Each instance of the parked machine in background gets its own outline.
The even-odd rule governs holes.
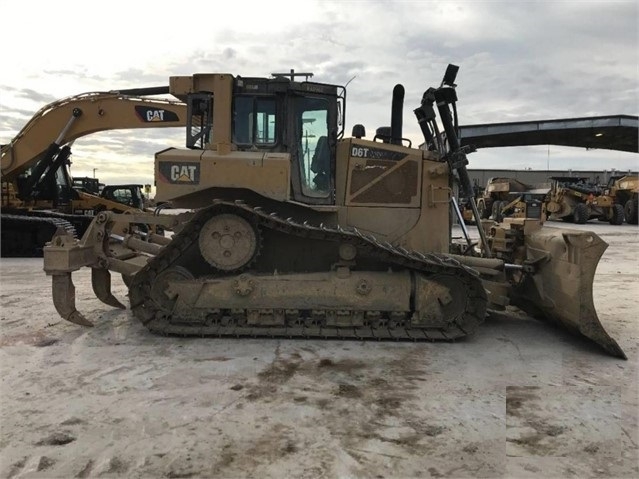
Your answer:
[[[146,209],[148,206],[148,200],[143,191],[143,185],[139,184],[120,184],[116,185],[105,185],[100,193],[101,197],[124,205],[142,210]]]
[[[605,192],[600,186],[590,183],[587,178],[575,177],[551,177],[551,188],[546,201],[546,208],[550,220],[560,220],[582,224],[592,219],[598,219],[602,221],[607,221],[614,225],[622,224],[624,220],[624,207],[615,202],[615,197]]]
[[[506,218],[521,218],[536,219],[543,223],[546,219],[546,215],[545,202],[548,190],[541,188],[537,188],[522,192],[510,192],[508,199],[499,201],[491,216],[494,221],[501,222]]]
[[[484,219],[490,218],[500,222],[505,216],[521,217],[525,217],[526,213],[526,204],[529,203],[530,207],[528,214],[532,214],[531,218],[542,218],[541,211],[543,206],[538,208],[540,199],[542,203],[550,187],[545,185],[529,185],[514,178],[504,177],[495,177],[488,180],[486,186],[477,198],[477,206],[480,216]],[[537,214],[536,209],[539,209],[539,217]]]
[[[614,198],[614,202],[624,208],[624,215],[626,223],[635,225],[639,223],[639,208],[638,204],[639,198],[639,176],[635,175],[623,175],[621,176],[614,176],[610,178],[607,187],[608,194]]]
[[[117,202],[95,193],[95,182],[79,180],[75,185],[69,171],[71,146],[76,139],[88,134],[107,130],[185,126],[186,106],[178,101],[143,98],[131,95],[155,95],[163,91],[152,89],[103,93],[89,93],[66,98],[47,105],[35,114],[10,143],[1,147],[2,187],[1,244],[2,256],[41,256],[43,248],[59,227],[71,234],[81,238],[95,213],[103,210],[132,213],[141,212],[139,206]]]
[[[150,207],[151,204],[148,198],[144,193],[145,186],[140,184],[127,184],[107,185],[100,183],[98,178],[82,177],[78,178],[74,176],[73,181],[74,189],[116,202],[126,206],[143,210]],[[98,207],[87,210],[86,214],[93,215],[97,212],[107,209]]]
[[[461,196],[457,195],[457,199],[458,205],[462,219],[465,224],[471,225],[475,225],[475,220],[471,203],[470,198],[465,196]],[[484,191],[484,187],[479,186],[476,181],[473,184],[473,197],[476,203],[482,195]],[[459,190],[459,186],[458,184],[456,190]],[[482,213],[480,212],[480,218]]]
[[[99,182],[99,179],[90,177],[73,177],[72,184],[74,189],[95,195],[99,195],[102,188],[104,184]]]

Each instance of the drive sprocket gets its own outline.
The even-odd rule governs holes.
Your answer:
[[[204,224],[199,235],[198,242],[201,255],[209,264],[219,271],[228,272],[237,271],[249,265],[256,257],[259,251],[259,232],[256,226],[241,216],[230,213],[223,213],[212,217]]]

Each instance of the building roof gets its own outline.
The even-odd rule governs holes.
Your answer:
[[[628,115],[607,116],[561,119],[468,125],[460,126],[459,136],[461,145],[473,145],[479,148],[538,145],[554,145],[623,151],[639,153],[639,117]]]

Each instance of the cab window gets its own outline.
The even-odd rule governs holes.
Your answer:
[[[114,189],[109,195],[113,200],[126,205],[133,206],[133,200],[132,195],[130,190],[126,189]]]
[[[233,143],[240,145],[251,145],[258,146],[275,145],[277,136],[276,107],[275,98],[263,98],[252,96],[237,96],[234,101],[233,124]]]
[[[299,100],[297,104],[297,115],[300,132],[299,138],[301,142],[298,158],[300,169],[302,192],[305,196],[324,198],[329,196],[331,189],[331,153],[328,138],[329,133],[328,124],[328,103],[326,99],[305,97]]]

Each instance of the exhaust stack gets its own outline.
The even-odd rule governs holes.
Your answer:
[[[391,130],[390,135],[392,144],[400,145],[402,144],[403,114],[403,107],[405,90],[402,84],[398,84],[393,88],[391,119]]]

